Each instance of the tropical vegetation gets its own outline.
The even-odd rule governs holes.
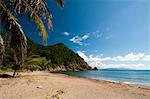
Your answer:
[[[1,23],[5,30],[5,31],[7,34],[7,36],[4,37],[0,35],[0,65],[3,64],[3,58],[5,54],[5,50],[9,50],[11,51],[10,53],[12,54],[15,61],[15,64],[23,65],[24,64],[27,57],[27,38],[22,27],[21,26],[18,20],[18,18],[23,18],[21,17],[25,15],[28,16],[29,23],[30,22],[32,21],[35,22],[43,38],[45,46],[48,38],[48,35],[47,30],[45,26],[47,23],[48,28],[51,29],[52,29],[52,16],[47,5],[45,0],[0,0],[0,25]],[[58,4],[62,7],[64,6],[64,0],[56,0]],[[4,39],[6,37],[7,37],[7,40],[5,42]],[[10,49],[5,49],[5,47],[8,48]],[[8,46],[10,47],[7,47]],[[7,54],[7,51],[6,52]]]
[[[75,69],[76,68],[75,65],[80,65],[80,67],[82,67],[81,65],[86,66],[86,65],[88,66],[84,61],[79,55],[75,53],[65,45],[63,43],[59,43],[52,46],[46,46],[40,45],[34,42],[30,39],[28,39],[27,52],[27,58],[24,64],[25,65],[20,68],[23,70],[32,70],[30,71],[37,70],[48,70],[50,67],[55,68],[60,66],[64,66],[69,68],[69,65],[73,64]],[[1,69],[6,70],[10,70],[10,67],[11,69],[14,63],[15,65],[15,59],[13,57],[13,52],[9,49],[12,49],[8,46],[6,46],[5,51],[5,53],[3,61],[3,66],[1,66]],[[6,32],[5,34],[7,34]]]

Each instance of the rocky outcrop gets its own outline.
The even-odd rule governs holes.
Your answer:
[[[86,64],[71,64],[66,66],[62,65],[48,68],[48,70],[52,72],[57,71],[79,71],[92,70],[92,69],[89,65],[85,63]]]
[[[99,70],[97,69],[99,68],[95,67],[91,70]]]

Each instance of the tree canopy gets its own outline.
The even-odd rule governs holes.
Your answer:
[[[11,44],[10,42],[11,50],[15,53],[13,53],[15,57],[17,52],[21,52],[20,53],[16,55],[22,56],[21,57],[22,60],[18,60],[21,58],[16,59],[16,63],[24,63],[25,58],[27,55],[27,39],[22,27],[21,26],[18,20],[18,18],[22,18],[23,15],[27,15],[28,17],[29,23],[31,20],[35,22],[43,38],[45,46],[48,38],[48,34],[45,25],[46,25],[45,22],[46,22],[49,29],[52,29],[52,16],[47,4],[45,0],[0,0],[0,22],[9,34],[9,36],[7,40],[10,40]],[[62,8],[64,5],[64,0],[56,0],[56,1]],[[0,46],[3,46],[2,42],[3,40],[2,36],[0,42],[1,40]],[[3,47],[0,47],[0,52],[4,53],[3,52]],[[0,61],[2,61],[2,58],[0,58]],[[1,53],[0,55],[2,55]]]

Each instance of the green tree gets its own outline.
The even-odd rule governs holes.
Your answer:
[[[14,53],[14,57],[16,61],[16,64],[23,64],[26,58],[27,54],[27,39],[22,27],[21,26],[19,23],[18,18],[23,18],[20,16],[24,15],[27,15],[29,18],[29,23],[31,19],[33,21],[34,21],[39,29],[40,32],[43,38],[43,39],[45,46],[48,38],[48,34],[44,22],[46,21],[49,29],[52,29],[52,25],[51,16],[52,16],[47,5],[45,0],[0,0],[0,24],[2,24],[5,28],[7,33],[9,33],[10,37],[11,38],[7,40],[10,40],[11,44],[10,44],[12,52]],[[2,36],[0,34],[0,66],[2,62],[3,61],[4,45]],[[56,1],[62,8],[64,5],[64,0],[56,0]]]

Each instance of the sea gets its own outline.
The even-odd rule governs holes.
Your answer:
[[[100,70],[86,71],[74,71],[64,72],[60,72],[58,73],[65,74],[71,76],[81,77],[86,78],[90,78],[92,79],[103,80],[116,82],[120,82],[130,84],[138,84],[143,85],[150,86],[150,70],[115,70],[99,69]]]

